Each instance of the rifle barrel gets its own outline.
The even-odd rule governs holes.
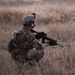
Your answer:
[[[63,46],[57,43],[57,45],[59,45],[60,47],[64,47]]]

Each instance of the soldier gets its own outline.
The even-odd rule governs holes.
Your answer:
[[[42,44],[41,45],[30,30],[35,27],[35,15],[31,15],[29,16],[24,16],[22,20],[23,27],[22,30],[17,31],[19,32],[14,33],[14,39],[16,43],[15,46],[16,47],[12,52],[11,50],[12,56],[13,58],[19,61],[24,61],[33,60],[33,59],[37,61],[39,61],[44,55],[44,48],[50,44],[48,43]]]

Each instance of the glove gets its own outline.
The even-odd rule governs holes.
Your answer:
[[[40,32],[36,34],[35,37],[37,39],[39,39],[47,35],[47,34],[44,33],[44,32]]]

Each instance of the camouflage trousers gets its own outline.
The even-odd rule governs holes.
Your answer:
[[[28,50],[26,53],[26,50],[16,50],[12,51],[11,55],[12,53],[12,58],[15,60],[17,60],[21,62],[28,61],[29,60],[33,60],[34,58],[35,61],[39,61],[44,55],[44,50],[36,50],[30,49],[32,50]]]
[[[31,60],[34,59],[37,61],[39,61],[44,55],[44,51],[42,50],[33,50],[33,49],[29,51],[27,55],[27,58]]]

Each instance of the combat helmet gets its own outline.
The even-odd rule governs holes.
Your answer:
[[[32,22],[33,24],[35,22],[36,14],[34,13],[31,14],[33,15],[28,15],[23,17],[22,22],[23,25],[26,26],[30,26]]]

